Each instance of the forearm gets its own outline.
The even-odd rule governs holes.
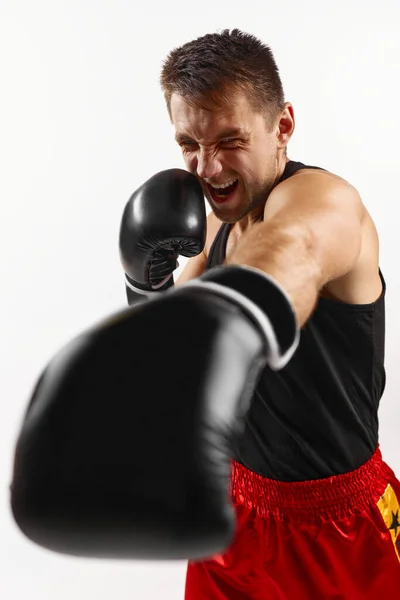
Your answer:
[[[316,261],[313,256],[310,242],[305,232],[300,228],[296,231],[283,230],[266,223],[258,223],[243,235],[226,264],[247,265],[261,270],[273,277],[287,293],[293,305],[299,327],[302,327],[311,315],[315,307],[321,285],[321,276]]]

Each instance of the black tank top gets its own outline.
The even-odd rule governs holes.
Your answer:
[[[299,346],[289,364],[277,373],[267,368],[263,372],[253,396],[246,420],[244,432],[234,450],[233,458],[249,469],[263,476],[284,481],[298,481],[327,477],[356,469],[369,459],[378,445],[378,406],[385,387],[384,351],[385,335],[385,282],[380,271],[383,289],[378,301],[364,305],[353,305],[320,298],[314,312],[302,329]],[[209,253],[206,269],[222,264],[225,259],[226,245],[231,225],[223,224],[217,234]],[[279,183],[303,168],[314,168],[299,162],[289,161]]]

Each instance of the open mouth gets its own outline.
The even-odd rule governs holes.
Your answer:
[[[238,181],[237,179],[227,184],[223,184],[220,186],[215,187],[207,183],[207,186],[212,197],[215,202],[218,203],[226,202],[231,199],[232,196],[236,190],[238,186]]]

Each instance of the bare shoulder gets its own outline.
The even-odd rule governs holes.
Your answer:
[[[373,220],[364,203],[360,193],[356,186],[344,178],[332,172],[316,169],[302,169],[292,176],[296,185],[307,180],[308,182],[315,181],[316,188],[321,190],[330,189],[338,200],[344,197],[346,202],[350,200],[357,204],[361,222],[363,227],[376,230]]]
[[[355,195],[359,195],[358,191],[354,185],[344,178],[330,171],[319,169],[304,168],[298,171],[277,186],[282,190],[286,187],[293,186],[311,186],[316,188],[336,190],[340,192],[345,190],[352,191]]]
[[[321,232],[325,226],[332,233],[333,222],[340,228],[341,223],[353,222],[353,226],[358,228],[361,235],[360,253],[354,266],[344,275],[337,279],[330,281],[321,291],[321,295],[337,301],[353,304],[369,304],[378,298],[383,288],[379,274],[379,243],[377,230],[373,220],[366,207],[357,188],[351,183],[342,177],[331,172],[317,169],[302,169],[276,186],[269,196],[264,213],[264,220],[278,216],[290,214],[292,219],[301,218],[305,214],[311,215],[327,210],[326,214],[341,215],[331,221],[321,219]],[[319,219],[315,218],[313,226],[318,227]],[[336,233],[340,238],[340,229]]]
[[[337,192],[337,198],[343,197],[357,203],[360,217],[362,236],[362,241],[360,254],[356,264],[351,271],[339,279],[329,282],[321,292],[321,296],[337,301],[352,304],[368,304],[375,301],[380,295],[382,291],[382,284],[379,272],[379,238],[377,228],[371,215],[367,209],[357,188],[347,180],[331,172],[311,169],[305,169],[296,173],[299,182],[301,178],[314,178],[319,180],[323,189],[325,185]]]
[[[338,208],[341,203],[345,212],[350,208],[358,212],[360,220],[364,219],[365,208],[359,193],[355,186],[345,179],[334,173],[320,169],[305,168],[298,171],[288,178],[276,185],[270,194],[266,203],[264,213],[264,220],[271,219],[284,209],[288,209],[292,212],[303,210],[306,204],[313,205],[316,210],[321,209],[320,199],[324,198],[328,202],[334,201]]]

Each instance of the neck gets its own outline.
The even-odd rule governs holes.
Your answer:
[[[264,212],[265,203],[244,217],[239,221],[233,225],[231,231],[234,230],[238,237],[244,233],[253,225],[258,222],[262,221],[262,217]],[[287,164],[290,160],[285,154],[281,160],[277,167],[276,174],[273,182],[271,186],[270,193],[278,183],[283,174]],[[268,195],[265,200],[267,202]]]

